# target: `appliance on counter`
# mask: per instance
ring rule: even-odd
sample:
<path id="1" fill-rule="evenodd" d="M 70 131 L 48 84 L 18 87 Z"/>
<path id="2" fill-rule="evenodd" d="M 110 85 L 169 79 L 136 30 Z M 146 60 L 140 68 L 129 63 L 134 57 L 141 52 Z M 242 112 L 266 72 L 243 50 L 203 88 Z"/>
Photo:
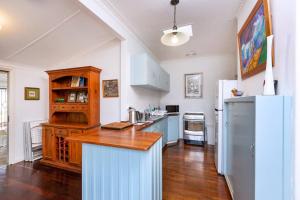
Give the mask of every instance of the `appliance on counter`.
<path id="1" fill-rule="evenodd" d="M 233 88 L 237 88 L 237 81 L 235 80 L 219 80 L 216 85 L 215 100 L 215 163 L 217 170 L 219 174 L 224 174 L 224 147 L 225 149 L 223 142 L 223 116 L 224 100 L 232 97 L 231 91 Z"/>
<path id="2" fill-rule="evenodd" d="M 138 111 L 134 108 L 133 107 L 129 107 L 129 111 L 128 109 L 129 115 L 129 122 L 133 124 L 135 124 L 142 120 L 143 117 L 143 113 L 142 113 Z"/>
<path id="3" fill-rule="evenodd" d="M 183 134 L 184 142 L 188 144 L 204 145 L 205 143 L 206 135 L 205 120 L 205 116 L 203 112 L 188 112 L 190 113 L 185 113 L 183 116 Z"/>
<path id="4" fill-rule="evenodd" d="M 166 105 L 166 109 L 167 113 L 179 113 L 179 105 Z"/>

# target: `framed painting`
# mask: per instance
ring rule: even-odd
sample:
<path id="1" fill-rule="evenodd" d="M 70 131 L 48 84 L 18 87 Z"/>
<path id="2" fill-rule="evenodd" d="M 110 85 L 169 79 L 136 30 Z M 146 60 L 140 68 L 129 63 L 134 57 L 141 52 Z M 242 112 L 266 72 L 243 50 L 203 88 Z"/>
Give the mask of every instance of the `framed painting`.
<path id="1" fill-rule="evenodd" d="M 203 94 L 202 95 L 203 81 L 203 73 L 195 73 L 191 74 L 185 74 L 185 98 L 202 98 Z"/>
<path id="2" fill-rule="evenodd" d="M 103 80 L 102 85 L 103 92 L 103 96 L 104 98 L 115 97 L 119 97 L 119 92 L 118 79 L 115 79 L 111 80 Z"/>
<path id="3" fill-rule="evenodd" d="M 24 90 L 24 96 L 25 98 L 23 99 L 28 100 L 40 100 L 40 90 L 39 88 L 25 87 Z"/>
<path id="4" fill-rule="evenodd" d="M 267 41 L 266 37 L 272 34 L 271 15 L 270 16 L 269 1 L 267 0 L 258 0 L 258 1 L 249 16 L 245 23 L 238 34 L 238 39 L 240 62 L 240 67 L 242 80 L 248 78 L 265 70 L 266 66 L 267 54 Z"/>

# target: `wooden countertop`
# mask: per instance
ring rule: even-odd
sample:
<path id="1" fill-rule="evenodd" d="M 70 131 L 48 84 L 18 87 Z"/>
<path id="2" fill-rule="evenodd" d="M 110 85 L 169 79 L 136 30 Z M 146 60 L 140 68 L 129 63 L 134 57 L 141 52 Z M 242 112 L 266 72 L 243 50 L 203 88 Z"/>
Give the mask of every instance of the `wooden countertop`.
<path id="1" fill-rule="evenodd" d="M 151 125 L 153 123 L 147 123 L 139 126 L 134 126 L 121 130 L 116 130 L 106 129 L 100 128 L 94 129 L 88 133 L 83 135 L 73 136 L 67 137 L 66 140 L 77 142 L 92 144 L 107 146 L 122 148 L 132 149 L 137 150 L 146 151 L 162 137 L 161 133 L 145 132 L 141 130 Z"/>
<path id="2" fill-rule="evenodd" d="M 43 126 L 48 126 L 60 128 L 72 128 L 85 130 L 90 129 L 101 125 L 99 124 L 97 124 L 92 126 L 79 123 L 42 123 Z"/>

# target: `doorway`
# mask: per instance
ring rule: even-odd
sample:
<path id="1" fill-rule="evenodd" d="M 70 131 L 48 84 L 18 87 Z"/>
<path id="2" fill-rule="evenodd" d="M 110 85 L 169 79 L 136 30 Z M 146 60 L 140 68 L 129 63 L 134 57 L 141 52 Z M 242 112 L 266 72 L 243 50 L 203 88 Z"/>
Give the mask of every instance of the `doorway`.
<path id="1" fill-rule="evenodd" d="M 8 163 L 8 72 L 6 71 L 0 71 L 0 166 L 7 165 Z"/>

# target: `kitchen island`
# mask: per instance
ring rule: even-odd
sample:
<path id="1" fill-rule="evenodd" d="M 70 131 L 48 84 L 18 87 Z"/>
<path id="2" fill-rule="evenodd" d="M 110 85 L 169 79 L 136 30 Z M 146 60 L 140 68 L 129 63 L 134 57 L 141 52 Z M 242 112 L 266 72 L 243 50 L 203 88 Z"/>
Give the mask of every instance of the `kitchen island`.
<path id="1" fill-rule="evenodd" d="M 146 132 L 141 130 L 151 125 L 151 123 L 147 123 L 141 126 L 134 126 L 122 130 L 98 129 L 91 131 L 84 135 L 73 136 L 66 139 L 70 141 L 82 143 L 82 200 L 162 200 L 162 138 L 160 133 Z"/>

